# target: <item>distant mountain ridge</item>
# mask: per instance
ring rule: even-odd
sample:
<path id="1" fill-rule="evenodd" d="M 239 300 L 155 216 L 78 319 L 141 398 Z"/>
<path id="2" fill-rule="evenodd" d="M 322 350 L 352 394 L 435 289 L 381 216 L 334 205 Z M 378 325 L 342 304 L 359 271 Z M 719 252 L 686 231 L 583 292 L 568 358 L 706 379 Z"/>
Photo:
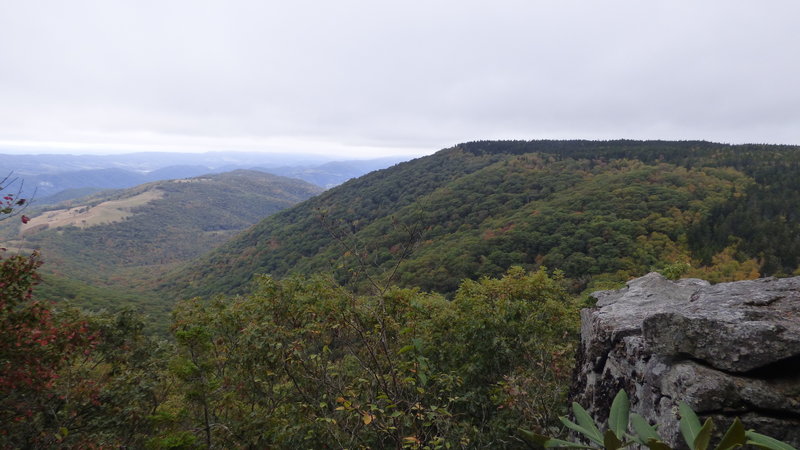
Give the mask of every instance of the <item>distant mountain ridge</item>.
<path id="1" fill-rule="evenodd" d="M 375 279 L 394 272 L 394 283 L 451 293 L 462 279 L 499 275 L 510 266 L 562 268 L 578 289 L 595 280 L 621 281 L 670 264 L 682 264 L 691 269 L 713 271 L 724 279 L 797 270 L 800 254 L 800 231 L 797 220 L 781 222 L 783 228 L 769 233 L 786 239 L 763 244 L 760 256 L 738 244 L 774 222 L 767 213 L 750 213 L 752 227 L 710 240 L 698 237 L 713 231 L 727 209 L 747 207 L 739 205 L 767 178 L 782 181 L 790 193 L 799 179 L 800 146 L 730 145 L 699 141 L 483 141 L 463 144 L 351 180 L 297 206 L 265 219 L 224 245 L 163 280 L 162 291 L 181 296 L 242 292 L 255 273 L 267 273 L 279 277 L 294 273 L 332 272 L 341 282 L 365 283 L 366 271 Z M 799 200 L 780 207 L 787 211 L 800 207 Z M 792 253 L 782 250 L 797 246 L 799 251 Z M 709 214 L 719 209 L 720 218 Z M 698 274 L 713 279 L 708 272 Z"/>
<path id="2" fill-rule="evenodd" d="M 122 168 L 137 172 L 146 172 L 169 166 L 198 165 L 215 169 L 225 166 L 266 166 L 271 167 L 309 165 L 317 165 L 332 161 L 334 158 L 319 155 L 288 153 L 226 152 L 187 153 L 166 152 L 139 152 L 101 155 L 81 154 L 0 154 L 5 164 L 21 176 L 69 171 L 115 168 Z"/>
<path id="3" fill-rule="evenodd" d="M 69 297 L 78 289 L 85 289 L 78 284 L 112 288 L 127 291 L 143 288 L 148 274 L 157 273 L 176 263 L 200 256 L 261 219 L 322 192 L 322 188 L 300 180 L 255 171 L 237 170 L 232 172 L 148 183 L 124 190 L 105 191 L 83 198 L 43 208 L 33 208 L 26 211 L 31 220 L 23 226 L 16 221 L 4 223 L 5 248 L 40 249 L 46 263 L 43 268 L 47 280 L 59 284 L 60 288 L 49 289 L 46 282 L 42 292 L 54 299 Z M 92 303 L 93 295 L 76 296 L 77 300 Z M 69 280 L 69 287 L 59 280 Z"/>
<path id="4" fill-rule="evenodd" d="M 49 204 L 64 200 L 71 193 L 63 191 L 76 190 L 76 195 L 91 189 L 117 189 L 131 187 L 153 181 L 193 177 L 209 173 L 220 173 L 238 169 L 257 170 L 278 175 L 301 179 L 325 188 L 333 187 L 351 178 L 400 162 L 404 158 L 382 158 L 363 160 L 335 161 L 320 156 L 246 153 L 216 153 L 194 154 L 170 153 L 141 153 L 133 154 L 99 156 L 87 155 L 0 155 L 7 167 L 12 168 L 24 189 L 23 196 L 34 197 L 39 204 Z"/>
<path id="5" fill-rule="evenodd" d="M 62 236 L 69 235 L 70 246 L 78 244 L 90 254 L 104 252 L 104 259 L 116 259 L 147 264 L 156 249 L 168 260 L 180 260 L 209 248 L 212 242 L 220 242 L 226 235 L 245 228 L 269 215 L 320 193 L 323 189 L 303 181 L 255 171 L 237 170 L 231 172 L 179 179 L 153 182 L 126 189 L 101 192 L 81 199 L 73 200 L 41 210 L 29 210 L 30 222 L 20 227 L 25 239 L 25 245 L 42 247 L 46 253 L 55 253 L 67 244 Z M 137 246 L 130 243 L 135 239 Z"/>

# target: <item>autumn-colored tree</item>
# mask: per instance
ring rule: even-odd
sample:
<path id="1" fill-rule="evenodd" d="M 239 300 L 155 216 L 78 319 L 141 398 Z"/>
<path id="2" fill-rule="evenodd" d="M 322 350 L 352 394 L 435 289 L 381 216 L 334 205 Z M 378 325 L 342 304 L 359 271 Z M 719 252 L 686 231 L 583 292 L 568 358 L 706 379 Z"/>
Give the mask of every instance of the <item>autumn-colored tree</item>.
<path id="1" fill-rule="evenodd" d="M 40 280 L 36 270 L 41 264 L 39 254 L 5 256 L 6 249 L 0 249 L 0 422 L 6 425 L 0 430 L 0 445 L 8 448 L 38 442 L 41 437 L 36 427 L 30 425 L 36 421 L 44 403 L 57 376 L 57 370 L 62 354 L 71 350 L 79 337 L 72 330 L 56 327 L 49 306 L 32 300 L 33 286 Z M 0 181 L 0 221 L 17 214 L 26 202 L 7 188 L 16 181 L 7 176 Z M 28 220 L 22 216 L 23 223 Z"/>
<path id="2" fill-rule="evenodd" d="M 91 315 L 69 307 L 56 308 L 53 304 L 34 298 L 34 287 L 41 280 L 37 271 L 42 263 L 39 253 L 7 255 L 7 249 L 0 249 L 0 425 L 0 448 L 63 448 L 140 447 L 153 434 L 155 422 L 149 417 L 166 395 L 161 382 L 163 371 L 158 364 L 162 348 L 152 339 L 142 335 L 143 321 L 130 311 L 114 315 Z M 19 197 L 19 193 L 1 193 L 0 220 L 19 214 L 27 202 Z M 7 185 L 8 177 L 0 182 L 0 193 Z M 21 215 L 21 221 L 26 222 L 28 217 Z"/>
<path id="3" fill-rule="evenodd" d="M 13 216 L 20 215 L 29 204 L 28 199 L 21 197 L 22 189 L 22 182 L 16 183 L 20 180 L 13 178 L 11 174 L 7 174 L 3 179 L 0 179 L 0 205 L 0 220 Z M 26 224 L 29 219 L 26 215 L 21 215 L 21 221 Z M 13 188 L 17 186 L 16 192 Z"/>
<path id="4" fill-rule="evenodd" d="M 36 270 L 41 263 L 37 252 L 28 256 L 16 255 L 9 257 L 0 256 L 0 422 L 6 424 L 0 432 L 0 444 L 4 447 L 17 447 L 35 444 L 44 445 L 57 437 L 58 429 L 48 433 L 48 422 L 47 413 L 49 404 L 57 395 L 53 387 L 57 380 L 60 367 L 75 351 L 91 351 L 96 336 L 88 332 L 85 321 L 65 322 L 54 319 L 50 304 L 32 300 L 33 286 L 40 280 Z"/>

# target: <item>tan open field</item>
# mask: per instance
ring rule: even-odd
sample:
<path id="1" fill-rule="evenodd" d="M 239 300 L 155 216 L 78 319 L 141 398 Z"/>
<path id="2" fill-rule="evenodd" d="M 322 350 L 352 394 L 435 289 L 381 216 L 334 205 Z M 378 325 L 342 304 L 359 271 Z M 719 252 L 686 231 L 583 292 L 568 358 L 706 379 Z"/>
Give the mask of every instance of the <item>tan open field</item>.
<path id="1" fill-rule="evenodd" d="M 164 193 L 156 188 L 125 199 L 104 202 L 92 207 L 82 206 L 65 209 L 48 211 L 38 216 L 32 217 L 27 224 L 23 225 L 19 232 L 23 235 L 45 229 L 66 226 L 74 226 L 82 228 L 117 222 L 124 220 L 132 215 L 132 209 L 163 197 Z"/>

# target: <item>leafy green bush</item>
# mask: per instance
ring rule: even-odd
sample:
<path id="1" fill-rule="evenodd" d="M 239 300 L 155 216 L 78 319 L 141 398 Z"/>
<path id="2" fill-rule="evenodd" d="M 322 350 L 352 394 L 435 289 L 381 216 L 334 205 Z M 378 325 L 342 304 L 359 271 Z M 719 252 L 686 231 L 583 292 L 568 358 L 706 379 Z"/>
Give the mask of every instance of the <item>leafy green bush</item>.
<path id="1" fill-rule="evenodd" d="M 262 277 L 252 295 L 205 302 L 197 299 L 179 304 L 175 314 L 174 331 L 179 350 L 171 365 L 185 419 L 183 430 L 194 430 L 198 441 L 212 447 L 397 448 L 511 447 L 518 444 L 513 431 L 529 420 L 547 427 L 557 421 L 569 382 L 574 344 L 577 339 L 577 309 L 557 278 L 542 271 L 527 273 L 517 267 L 501 278 L 463 283 L 454 300 L 412 289 L 390 289 L 381 295 L 356 295 L 325 277 L 277 279 Z"/>

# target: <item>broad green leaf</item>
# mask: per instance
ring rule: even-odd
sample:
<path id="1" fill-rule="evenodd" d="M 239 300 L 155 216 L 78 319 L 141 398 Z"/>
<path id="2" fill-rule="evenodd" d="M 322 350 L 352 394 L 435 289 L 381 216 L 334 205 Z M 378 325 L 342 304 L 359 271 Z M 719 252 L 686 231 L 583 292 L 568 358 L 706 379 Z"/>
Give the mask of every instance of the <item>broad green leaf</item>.
<path id="1" fill-rule="evenodd" d="M 538 448 L 572 448 L 593 449 L 593 447 L 578 443 L 551 438 L 523 429 L 518 429 L 523 439 L 529 444 Z"/>
<path id="2" fill-rule="evenodd" d="M 661 441 L 656 439 L 649 439 L 645 444 L 646 446 L 652 450 L 673 450 L 672 447 Z"/>
<path id="3" fill-rule="evenodd" d="M 616 437 L 621 438 L 628 428 L 629 408 L 629 399 L 627 394 L 624 390 L 620 390 L 613 400 L 610 411 L 609 422 L 609 429 L 615 433 Z"/>
<path id="4" fill-rule="evenodd" d="M 597 429 L 597 434 L 593 434 L 593 430 L 589 430 L 573 422 L 562 416 L 558 419 L 568 428 L 572 430 L 580 433 L 599 445 L 603 445 L 602 436 Z M 601 439 L 596 439 L 598 435 Z"/>
<path id="5" fill-rule="evenodd" d="M 746 435 L 744 427 L 738 417 L 737 417 L 727 431 L 715 449 L 716 450 L 729 450 L 744 445 L 746 442 Z"/>
<path id="6" fill-rule="evenodd" d="M 714 425 L 712 420 L 709 416 L 699 431 L 695 439 L 693 448 L 696 450 L 706 450 L 710 443 L 712 433 L 714 429 Z"/>
<path id="7" fill-rule="evenodd" d="M 617 450 L 621 448 L 623 444 L 612 429 L 607 429 L 603 436 L 604 440 L 603 444 L 606 450 Z"/>
<path id="8" fill-rule="evenodd" d="M 748 439 L 747 444 L 770 450 L 798 450 L 789 444 L 788 444 L 768 436 L 751 431 L 747 431 L 746 436 Z"/>
<path id="9" fill-rule="evenodd" d="M 563 425 L 569 429 L 580 433 L 584 435 L 584 436 L 588 436 L 591 432 L 582 427 L 563 416 L 559 416 L 559 420 L 561 421 Z"/>
<path id="10" fill-rule="evenodd" d="M 561 440 L 559 439 L 551 439 L 546 442 L 545 448 L 570 448 L 591 449 L 595 449 L 595 447 L 585 445 L 580 443 Z"/>
<path id="11" fill-rule="evenodd" d="M 546 436 L 523 429 L 517 429 L 523 439 L 529 444 L 535 447 L 540 448 L 545 448 L 546 442 L 551 439 Z"/>
<path id="12" fill-rule="evenodd" d="M 573 402 L 572 406 L 575 417 L 579 425 L 590 433 L 585 433 L 588 438 L 600 445 L 603 445 L 603 436 L 595 424 L 595 422 L 584 408 L 576 402 Z"/>
<path id="13" fill-rule="evenodd" d="M 660 441 L 660 437 L 655 428 L 648 423 L 643 417 L 635 413 L 630 415 L 630 420 L 631 426 L 636 435 L 634 436 L 640 444 L 645 444 L 650 440 Z"/>
<path id="14" fill-rule="evenodd" d="M 682 402 L 679 405 L 680 420 L 679 424 L 679 428 L 689 448 L 694 449 L 694 442 L 701 428 L 701 425 L 697 416 L 691 408 L 686 403 Z"/>

